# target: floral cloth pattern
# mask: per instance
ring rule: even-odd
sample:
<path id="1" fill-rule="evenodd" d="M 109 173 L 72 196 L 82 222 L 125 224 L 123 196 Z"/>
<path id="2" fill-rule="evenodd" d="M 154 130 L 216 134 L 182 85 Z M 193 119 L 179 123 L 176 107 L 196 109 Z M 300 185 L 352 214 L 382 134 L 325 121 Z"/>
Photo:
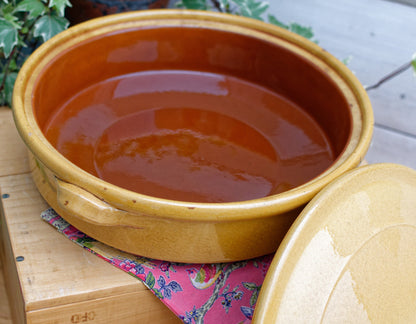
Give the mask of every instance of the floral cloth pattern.
<path id="1" fill-rule="evenodd" d="M 96 255 L 140 280 L 185 323 L 250 323 L 259 292 L 265 276 L 274 255 L 269 255 L 249 260 L 229 263 L 209 264 L 192 264 L 176 263 L 151 259 L 126 253 L 106 245 L 88 236 L 68 223 L 51 208 L 41 213 L 41 218 L 47 222 L 71 240 Z"/>

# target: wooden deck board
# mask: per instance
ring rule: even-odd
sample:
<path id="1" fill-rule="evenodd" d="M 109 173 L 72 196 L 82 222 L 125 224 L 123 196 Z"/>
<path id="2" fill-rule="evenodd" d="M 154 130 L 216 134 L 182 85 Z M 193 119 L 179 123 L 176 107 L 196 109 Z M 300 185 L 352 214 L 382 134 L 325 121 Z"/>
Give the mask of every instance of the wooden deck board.
<path id="1" fill-rule="evenodd" d="M 383 162 L 396 163 L 406 165 L 416 170 L 416 140 L 402 134 L 378 127 L 374 132 L 374 139 L 366 156 L 366 161 L 370 163 L 378 163 Z"/>
<path id="2" fill-rule="evenodd" d="M 416 49 L 416 8 L 394 2 L 379 0 L 296 0 L 270 1 L 270 11 L 284 22 L 295 22 L 312 27 L 320 45 L 339 59 L 352 58 L 348 66 L 365 86 L 375 83 L 385 75 L 410 60 Z M 416 126 L 416 79 L 410 69 L 399 76 L 376 89 L 369 91 L 369 96 L 372 102 L 376 123 L 373 146 L 368 155 L 368 161 L 372 163 L 378 162 L 393 161 L 415 168 Z M 392 131 L 386 132 L 383 128 L 388 128 L 397 132 Z M 400 142 L 397 138 L 401 138 L 405 142 Z M 411 136 L 403 136 L 404 132 Z"/>

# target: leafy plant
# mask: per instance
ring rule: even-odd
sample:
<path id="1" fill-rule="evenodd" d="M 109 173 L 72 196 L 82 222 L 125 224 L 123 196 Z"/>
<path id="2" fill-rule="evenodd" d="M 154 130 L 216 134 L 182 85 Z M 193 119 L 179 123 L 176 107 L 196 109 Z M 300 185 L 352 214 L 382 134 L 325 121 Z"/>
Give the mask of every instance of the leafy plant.
<path id="1" fill-rule="evenodd" d="M 27 57 L 41 44 L 68 27 L 69 23 L 64 16 L 65 8 L 71 5 L 69 0 L 0 0 L 0 106 L 5 105 L 11 106 L 12 93 L 17 74 Z M 265 15 L 268 22 L 296 33 L 308 39 L 313 39 L 314 35 L 312 28 L 303 26 L 297 23 L 284 24 L 273 15 L 267 13 L 270 4 L 266 1 L 250 0 L 180 0 L 176 3 L 177 7 L 189 9 L 212 10 L 248 17 L 264 21 Z M 412 66 L 416 76 L 416 52 L 411 61 L 383 78 L 375 85 L 367 88 L 367 90 L 375 88 Z"/>
<path id="2" fill-rule="evenodd" d="M 203 10 L 211 10 L 243 16 L 263 21 L 269 7 L 269 3 L 267 1 L 245 0 L 179 0 L 175 5 L 181 8 Z M 274 15 L 267 14 L 267 22 L 289 30 L 302 36 L 308 39 L 313 39 L 314 35 L 311 27 L 306 27 L 296 23 L 292 23 L 286 24 L 277 19 Z"/>
<path id="3" fill-rule="evenodd" d="M 6 105 L 11 106 L 11 100 L 13 88 L 17 75 L 17 73 L 28 56 L 41 44 L 68 27 L 69 23 L 64 17 L 65 8 L 71 4 L 68 0 L 0 0 L 0 101 L 0 105 Z"/>
<path id="4" fill-rule="evenodd" d="M 257 19 L 263 21 L 269 7 L 268 1 L 260 0 L 178 0 L 175 5 L 180 8 L 203 10 L 213 10 Z M 274 15 L 267 14 L 267 22 L 286 29 L 298 34 L 308 39 L 313 40 L 314 34 L 312 28 L 303 26 L 297 23 L 292 23 L 286 24 L 277 19 Z M 411 67 L 416 77 L 416 52 L 410 61 L 383 77 L 375 84 L 366 87 L 366 90 L 371 90 L 376 88 L 385 82 L 393 78 Z M 344 64 L 348 64 L 351 58 L 343 59 Z"/>

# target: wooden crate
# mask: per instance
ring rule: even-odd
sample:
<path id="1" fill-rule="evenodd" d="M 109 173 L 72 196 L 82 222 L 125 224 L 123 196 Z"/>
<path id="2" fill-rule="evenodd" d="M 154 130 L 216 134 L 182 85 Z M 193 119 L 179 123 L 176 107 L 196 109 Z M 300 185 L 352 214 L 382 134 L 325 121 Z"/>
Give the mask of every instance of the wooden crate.
<path id="1" fill-rule="evenodd" d="M 0 107 L 0 163 L 1 257 L 4 275 L 4 280 L 14 323 L 81 323 L 85 322 L 102 323 L 171 323 L 180 322 L 178 318 L 138 280 L 109 264 L 103 260 L 73 243 L 55 230 L 40 218 L 40 213 L 48 207 L 38 192 L 32 180 L 27 166 L 26 151 L 15 130 L 10 111 Z M 4 157 L 3 151 L 9 155 Z"/>
<path id="2" fill-rule="evenodd" d="M 8 299 L 5 288 L 2 265 L 2 260 L 0 256 L 0 324 L 12 324 L 10 309 Z M 1 248 L 1 244 L 0 242 L 0 246 Z"/>

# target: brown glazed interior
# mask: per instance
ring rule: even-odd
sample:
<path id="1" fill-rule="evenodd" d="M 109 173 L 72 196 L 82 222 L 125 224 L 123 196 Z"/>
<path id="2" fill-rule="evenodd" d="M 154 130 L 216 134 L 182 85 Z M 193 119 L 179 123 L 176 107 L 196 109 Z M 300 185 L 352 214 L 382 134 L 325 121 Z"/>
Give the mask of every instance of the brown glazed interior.
<path id="1" fill-rule="evenodd" d="M 208 28 L 147 26 L 100 35 L 76 45 L 55 57 L 46 67 L 36 81 L 33 96 L 33 105 L 36 118 L 40 128 L 44 131 L 53 115 L 68 101 L 76 95 L 91 86 L 109 79 L 144 71 L 184 71 L 226 76 L 249 82 L 274 93 L 291 103 L 295 107 L 300 107 L 319 125 L 329 142 L 331 159 L 312 175 L 308 175 L 301 184 L 310 180 L 328 168 L 344 150 L 351 134 L 352 120 L 347 100 L 333 81 L 322 69 L 284 47 L 246 35 L 216 30 Z M 239 144 L 249 148 L 258 146 L 262 139 L 249 141 L 257 136 L 254 131 L 248 140 L 240 140 Z M 179 196 L 160 195 L 161 198 L 205 202 L 220 202 Z M 185 108 L 178 112 L 199 121 L 202 114 Z M 252 113 L 241 113 L 241 122 L 248 124 L 252 122 Z M 226 116 L 221 117 L 226 126 L 237 125 L 238 121 L 229 121 Z M 204 116 L 205 120 L 212 124 L 218 121 L 218 116 Z M 277 190 L 275 187 L 268 195 L 290 189 L 283 186 Z M 229 201 L 247 200 L 260 197 L 244 197 L 240 199 L 231 197 Z M 252 131 L 242 131 L 234 136 L 239 139 Z M 92 168 L 84 167 L 89 173 L 98 176 Z M 165 122 L 175 118 L 168 115 L 164 117 Z"/>

